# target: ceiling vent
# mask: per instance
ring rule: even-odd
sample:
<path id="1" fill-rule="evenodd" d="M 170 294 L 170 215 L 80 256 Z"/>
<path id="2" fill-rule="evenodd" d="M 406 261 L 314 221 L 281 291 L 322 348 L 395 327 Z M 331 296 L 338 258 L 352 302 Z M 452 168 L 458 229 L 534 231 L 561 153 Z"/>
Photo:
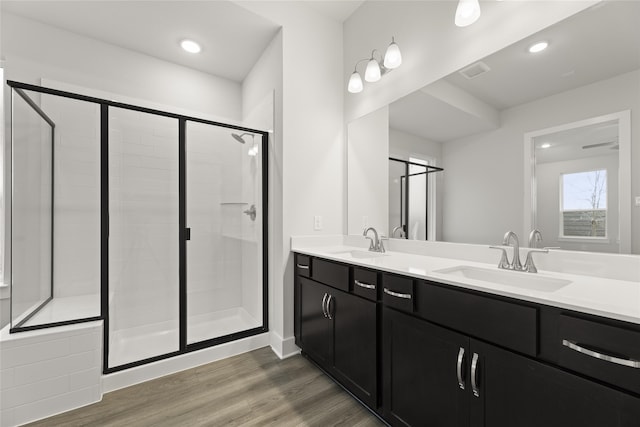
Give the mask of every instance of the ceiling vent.
<path id="1" fill-rule="evenodd" d="M 489 66 L 482 62 L 477 62 L 459 71 L 461 75 L 470 80 L 479 76 L 480 75 L 490 71 Z"/>

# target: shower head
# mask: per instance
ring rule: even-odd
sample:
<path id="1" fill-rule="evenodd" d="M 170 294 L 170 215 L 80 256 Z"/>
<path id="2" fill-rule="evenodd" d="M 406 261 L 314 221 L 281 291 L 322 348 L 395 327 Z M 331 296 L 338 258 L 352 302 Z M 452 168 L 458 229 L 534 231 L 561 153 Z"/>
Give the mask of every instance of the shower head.
<path id="1" fill-rule="evenodd" d="M 253 134 L 249 133 L 245 133 L 239 134 L 232 133 L 231 135 L 234 139 L 243 144 L 245 143 L 244 136 L 249 135 L 253 137 Z"/>

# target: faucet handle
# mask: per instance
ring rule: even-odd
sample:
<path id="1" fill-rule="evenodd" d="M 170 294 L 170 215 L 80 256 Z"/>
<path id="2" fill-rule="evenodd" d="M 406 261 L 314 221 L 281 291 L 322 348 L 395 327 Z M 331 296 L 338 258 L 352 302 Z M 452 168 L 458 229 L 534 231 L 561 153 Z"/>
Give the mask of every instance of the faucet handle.
<path id="1" fill-rule="evenodd" d="M 501 258 L 498 265 L 498 268 L 505 269 L 510 269 L 510 265 L 505 247 L 497 246 L 489 246 L 489 248 L 493 249 L 497 249 L 502 251 L 501 256 Z"/>

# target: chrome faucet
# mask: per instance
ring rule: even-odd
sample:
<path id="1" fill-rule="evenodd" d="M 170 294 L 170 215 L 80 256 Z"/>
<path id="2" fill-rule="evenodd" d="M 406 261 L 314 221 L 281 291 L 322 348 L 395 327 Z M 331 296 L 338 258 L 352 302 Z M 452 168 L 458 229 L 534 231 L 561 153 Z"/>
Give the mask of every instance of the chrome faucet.
<path id="1" fill-rule="evenodd" d="M 520 260 L 519 247 L 519 241 L 517 235 L 513 231 L 509 231 L 505 234 L 502 245 L 507 246 L 513 246 L 513 257 L 511 263 L 509 263 L 509 268 L 516 271 L 522 271 L 523 267 Z M 509 244 L 512 239 L 513 241 L 513 245 Z"/>
<path id="2" fill-rule="evenodd" d="M 529 235 L 529 242 L 528 244 L 529 248 L 537 248 L 537 243 L 542 241 L 542 237 L 541 232 L 537 229 L 533 229 Z"/>
<path id="3" fill-rule="evenodd" d="M 377 231 L 373 227 L 369 227 L 364 229 L 363 236 L 370 240 L 370 244 L 369 251 L 385 253 L 385 249 L 381 239 L 380 239 Z M 368 236 L 368 231 L 373 231 L 374 237 L 372 238 Z"/>
<path id="4" fill-rule="evenodd" d="M 391 237 L 395 238 L 396 232 L 399 231 L 401 232 L 399 234 L 401 239 L 405 237 L 405 233 L 403 228 L 402 226 L 398 226 L 393 229 Z"/>
<path id="5" fill-rule="evenodd" d="M 508 231 L 504 236 L 502 246 L 489 246 L 493 249 L 498 249 L 502 251 L 501 258 L 497 267 L 503 269 L 508 269 L 516 271 L 524 271 L 532 273 L 538 273 L 533 258 L 533 253 L 548 253 L 548 248 L 539 249 L 535 248 L 537 242 L 541 242 L 542 238 L 540 231 L 535 229 L 530 233 L 529 240 L 529 251 L 528 251 L 524 266 L 521 263 L 519 253 L 519 243 L 517 235 L 512 231 Z M 513 246 L 513 257 L 511 262 L 509 262 L 505 247 L 506 246 Z M 513 245 L 510 244 L 511 240 L 513 240 Z"/>

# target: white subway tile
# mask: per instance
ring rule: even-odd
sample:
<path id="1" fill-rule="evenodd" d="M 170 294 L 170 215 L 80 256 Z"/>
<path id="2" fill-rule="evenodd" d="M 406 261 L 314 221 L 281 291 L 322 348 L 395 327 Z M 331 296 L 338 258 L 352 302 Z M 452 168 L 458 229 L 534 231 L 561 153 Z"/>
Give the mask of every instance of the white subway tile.
<path id="1" fill-rule="evenodd" d="M 15 373 L 14 368 L 4 369 L 0 370 L 0 391 L 8 388 L 14 387 L 15 381 Z"/>
<path id="2" fill-rule="evenodd" d="M 91 350 L 91 351 L 75 354 L 69 356 L 71 366 L 75 372 L 81 371 L 93 368 L 101 368 L 101 354 L 100 350 Z"/>
<path id="3" fill-rule="evenodd" d="M 19 406 L 14 409 L 14 422 L 17 424 L 23 424 L 48 417 L 99 401 L 101 397 L 100 387 L 97 386 L 62 394 Z"/>
<path id="4" fill-rule="evenodd" d="M 72 391 L 100 385 L 101 377 L 101 370 L 98 368 L 94 368 L 87 370 L 73 373 L 69 377 L 69 390 Z"/>
<path id="5" fill-rule="evenodd" d="M 69 355 L 69 338 L 61 339 L 21 346 L 18 345 L 14 347 L 2 350 L 2 367 L 6 369 L 12 367 L 29 364 L 48 359 L 62 357 Z"/>
<path id="6" fill-rule="evenodd" d="M 76 353 L 84 352 L 92 350 L 99 348 L 101 343 L 99 333 L 96 331 L 85 334 L 75 336 L 69 338 L 69 347 L 71 352 Z"/>
<path id="7" fill-rule="evenodd" d="M 69 391 L 69 376 L 62 376 L 30 384 L 9 389 L 2 391 L 2 401 L 0 404 L 3 409 L 15 407 L 39 400 L 63 394 Z"/>
<path id="8" fill-rule="evenodd" d="M 70 356 L 40 361 L 32 364 L 16 366 L 15 368 L 15 385 L 20 386 L 30 384 L 36 382 L 67 375 L 71 372 L 75 370 Z"/>
<path id="9" fill-rule="evenodd" d="M 16 425 L 15 421 L 14 420 L 14 411 L 13 407 L 8 409 L 0 409 L 0 426 L 7 427 L 12 427 Z"/>

